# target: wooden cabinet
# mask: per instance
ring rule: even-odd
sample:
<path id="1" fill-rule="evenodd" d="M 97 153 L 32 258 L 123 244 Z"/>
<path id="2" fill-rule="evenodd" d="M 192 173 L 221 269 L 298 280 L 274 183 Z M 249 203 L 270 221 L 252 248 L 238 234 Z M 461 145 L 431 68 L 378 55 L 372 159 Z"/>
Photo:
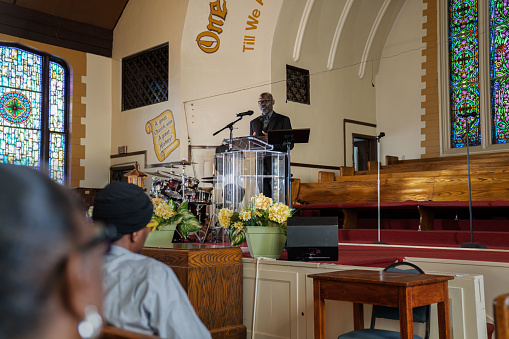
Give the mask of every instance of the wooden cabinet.
<path id="1" fill-rule="evenodd" d="M 204 324 L 211 331 L 213 339 L 226 338 L 246 338 L 246 328 L 243 324 L 243 276 L 242 253 L 240 248 L 192 244 L 171 244 L 169 248 L 156 248 L 146 247 L 142 250 L 141 254 L 154 258 L 170 266 L 178 277 L 198 315 Z"/>

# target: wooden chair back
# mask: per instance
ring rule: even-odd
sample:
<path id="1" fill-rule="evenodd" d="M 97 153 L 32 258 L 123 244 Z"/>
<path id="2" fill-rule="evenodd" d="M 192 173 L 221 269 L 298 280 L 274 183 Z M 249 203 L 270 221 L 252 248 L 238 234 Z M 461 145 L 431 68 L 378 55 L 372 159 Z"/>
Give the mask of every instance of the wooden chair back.
<path id="1" fill-rule="evenodd" d="M 149 335 L 134 332 L 120 328 L 109 325 L 104 325 L 99 339 L 161 339 L 160 337 Z"/>
<path id="2" fill-rule="evenodd" d="M 509 339 L 509 292 L 508 294 L 504 294 L 497 297 L 494 301 L 495 328 L 496 339 Z"/>
<path id="3" fill-rule="evenodd" d="M 330 182 L 335 180 L 335 174 L 334 172 L 326 171 L 319 171 L 318 174 L 318 182 Z"/>

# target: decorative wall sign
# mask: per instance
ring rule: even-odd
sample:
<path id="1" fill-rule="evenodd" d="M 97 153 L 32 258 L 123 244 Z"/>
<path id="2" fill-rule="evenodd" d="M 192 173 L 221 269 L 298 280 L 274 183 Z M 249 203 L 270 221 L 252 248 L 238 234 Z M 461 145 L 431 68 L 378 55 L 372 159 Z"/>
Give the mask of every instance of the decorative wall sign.
<path id="1" fill-rule="evenodd" d="M 165 159 L 179 146 L 180 142 L 176 137 L 175 124 L 173 114 L 171 110 L 166 110 L 155 118 L 146 123 L 146 133 L 148 134 L 152 133 L 155 152 L 158 160 L 162 161 Z"/>
<path id="2" fill-rule="evenodd" d="M 30 116 L 32 111 L 30 102 L 26 97 L 19 93 L 14 92 L 10 92 L 4 94 L 0 99 L 0 116 L 5 120 L 13 124 L 19 124 L 24 122 L 28 120 Z"/>

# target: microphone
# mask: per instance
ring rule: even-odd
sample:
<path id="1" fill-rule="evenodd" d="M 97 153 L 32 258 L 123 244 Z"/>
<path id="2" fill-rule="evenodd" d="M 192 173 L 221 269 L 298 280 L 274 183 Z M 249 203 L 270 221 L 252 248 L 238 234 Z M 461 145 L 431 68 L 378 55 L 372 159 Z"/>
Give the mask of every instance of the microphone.
<path id="1" fill-rule="evenodd" d="M 302 200 L 298 198 L 294 200 L 297 202 L 297 203 L 305 205 L 310 204 L 309 202 Z"/>
<path id="2" fill-rule="evenodd" d="M 249 116 L 254 114 L 255 113 L 251 110 L 248 111 L 240 113 L 237 113 L 236 116 L 238 117 Z"/>
<path id="3" fill-rule="evenodd" d="M 381 138 L 385 136 L 385 132 L 382 132 L 375 138 L 379 140 Z"/>

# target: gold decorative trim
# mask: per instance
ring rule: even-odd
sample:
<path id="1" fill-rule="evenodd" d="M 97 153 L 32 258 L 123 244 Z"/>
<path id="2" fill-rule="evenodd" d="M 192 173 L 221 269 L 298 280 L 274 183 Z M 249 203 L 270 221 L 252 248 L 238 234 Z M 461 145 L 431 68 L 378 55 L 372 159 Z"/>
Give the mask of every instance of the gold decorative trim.
<path id="1" fill-rule="evenodd" d="M 436 157 L 440 157 L 440 134 L 439 107 L 438 74 L 438 46 L 437 25 L 438 21 L 437 0 L 422 0 L 427 4 L 427 8 L 423 10 L 423 15 L 426 21 L 422 27 L 426 31 L 426 35 L 422 37 L 422 42 L 426 44 L 426 48 L 422 51 L 422 55 L 426 57 L 420 68 L 426 72 L 421 78 L 422 82 L 425 83 L 425 88 L 420 91 L 425 98 L 421 105 L 425 112 L 421 117 L 421 121 L 425 121 L 425 127 L 421 128 L 421 133 L 425 138 L 421 143 L 421 147 L 424 147 L 425 151 L 420 158 Z"/>

